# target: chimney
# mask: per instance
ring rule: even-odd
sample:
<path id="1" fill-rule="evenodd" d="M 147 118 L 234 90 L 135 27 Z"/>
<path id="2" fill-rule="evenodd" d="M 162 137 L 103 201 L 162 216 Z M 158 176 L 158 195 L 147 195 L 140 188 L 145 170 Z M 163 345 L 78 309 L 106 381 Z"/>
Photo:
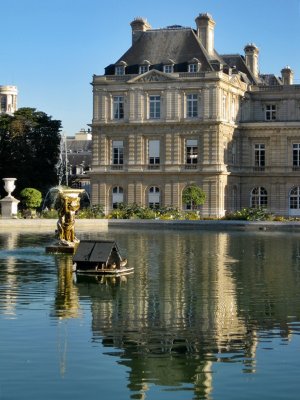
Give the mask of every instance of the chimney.
<path id="1" fill-rule="evenodd" d="M 195 19 L 197 27 L 197 34 L 200 40 L 200 41 L 210 56 L 214 56 L 214 31 L 215 21 L 213 20 L 211 15 L 207 13 L 203 14 L 199 14 L 199 16 Z"/>
<path id="2" fill-rule="evenodd" d="M 293 80 L 294 74 L 292 70 L 289 66 L 287 66 L 281 70 L 282 78 L 283 85 L 291 85 L 293 84 Z"/>
<path id="3" fill-rule="evenodd" d="M 139 38 L 141 35 L 141 33 L 151 29 L 151 26 L 145 18 L 140 17 L 136 17 L 130 24 L 132 28 L 132 44 L 136 42 Z"/>
<path id="4" fill-rule="evenodd" d="M 249 44 L 247 44 L 244 49 L 245 54 L 245 58 L 246 64 L 255 77 L 258 77 L 259 74 L 258 59 L 259 50 L 255 44 L 251 43 Z"/>

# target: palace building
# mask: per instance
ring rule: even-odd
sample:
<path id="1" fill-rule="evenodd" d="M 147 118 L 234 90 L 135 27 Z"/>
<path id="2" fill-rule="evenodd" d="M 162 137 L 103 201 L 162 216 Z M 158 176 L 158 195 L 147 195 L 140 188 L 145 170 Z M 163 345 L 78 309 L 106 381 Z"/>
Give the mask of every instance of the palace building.
<path id="1" fill-rule="evenodd" d="M 219 54 L 214 48 L 214 19 L 208 14 L 199 14 L 194 29 L 176 25 L 154 30 L 144 18 L 137 18 L 131 22 L 132 32 L 132 45 L 115 63 L 106 67 L 104 75 L 93 75 L 92 165 L 91 178 L 92 203 L 102 205 L 107 213 L 121 203 L 131 204 L 135 203 L 145 206 L 186 208 L 182 201 L 183 190 L 190 185 L 200 186 L 206 194 L 206 203 L 199 208 L 203 217 L 221 217 L 230 212 L 246 207 L 264 207 L 274 214 L 300 216 L 300 85 L 293 84 L 293 72 L 289 66 L 282 69 L 280 77 L 270 74 L 259 74 L 259 49 L 252 43 L 245 45 L 244 54 Z"/>

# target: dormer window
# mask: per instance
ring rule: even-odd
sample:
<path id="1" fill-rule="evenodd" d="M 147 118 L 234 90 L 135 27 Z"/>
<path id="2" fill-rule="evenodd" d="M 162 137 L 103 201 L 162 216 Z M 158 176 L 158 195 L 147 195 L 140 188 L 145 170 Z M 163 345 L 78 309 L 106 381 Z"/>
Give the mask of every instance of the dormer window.
<path id="1" fill-rule="evenodd" d="M 149 71 L 151 63 L 149 62 L 151 61 L 145 60 L 139 65 L 139 74 L 143 74 Z"/>
<path id="2" fill-rule="evenodd" d="M 125 75 L 125 68 L 127 64 L 125 63 L 127 62 L 121 61 L 120 63 L 115 66 L 115 75 L 116 75 L 120 76 Z"/>
<path id="3" fill-rule="evenodd" d="M 199 60 L 196 58 L 194 58 L 188 62 L 188 72 L 193 73 L 199 72 L 201 64 Z"/>
<path id="4" fill-rule="evenodd" d="M 188 67 L 188 72 L 194 73 L 198 72 L 198 64 L 189 64 Z"/>
<path id="5" fill-rule="evenodd" d="M 143 74 L 149 71 L 149 65 L 140 65 L 139 68 L 139 74 Z"/>
<path id="6" fill-rule="evenodd" d="M 116 66 L 115 69 L 115 75 L 121 76 L 119 75 L 125 75 L 125 67 L 123 66 Z"/>
<path id="7" fill-rule="evenodd" d="M 163 72 L 168 73 L 173 73 L 174 71 L 174 66 L 170 64 L 168 65 L 164 65 L 163 68 Z"/>

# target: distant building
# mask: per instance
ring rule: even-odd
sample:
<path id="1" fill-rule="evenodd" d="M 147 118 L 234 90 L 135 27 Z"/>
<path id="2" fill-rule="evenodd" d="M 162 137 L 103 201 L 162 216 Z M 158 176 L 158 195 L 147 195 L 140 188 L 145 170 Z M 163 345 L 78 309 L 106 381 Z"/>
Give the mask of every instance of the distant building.
<path id="1" fill-rule="evenodd" d="M 183 27 L 176 25 L 154 30 L 144 18 L 138 18 L 132 21 L 132 46 L 115 63 L 105 67 L 105 74 L 93 76 L 93 155 L 91 179 L 93 204 L 102 204 L 107 213 L 121 202 L 130 204 L 135 203 L 151 207 L 170 206 L 186 209 L 182 199 L 183 190 L 194 183 L 206 192 L 207 200 L 200 210 L 203 216 L 222 217 L 227 212 L 235 211 L 245 207 L 264 207 L 276 214 L 300 216 L 300 85 L 293 84 L 293 72 L 290 67 L 283 68 L 280 76 L 259 73 L 259 49 L 252 43 L 245 45 L 244 54 L 219 54 L 214 47 L 214 19 L 208 14 L 200 14 L 196 19 L 196 28 Z"/>
<path id="2" fill-rule="evenodd" d="M 84 188 L 90 195 L 90 178 L 89 173 L 91 168 L 92 154 L 92 135 L 90 131 L 82 129 L 73 136 L 67 136 L 66 139 L 66 146 L 65 146 L 67 153 L 68 176 L 69 182 L 73 187 Z"/>
<path id="3" fill-rule="evenodd" d="M 5 86 L 0 86 L 0 114 L 13 114 L 17 109 L 17 103 L 18 91 L 16 86 L 11 86 L 7 85 Z"/>

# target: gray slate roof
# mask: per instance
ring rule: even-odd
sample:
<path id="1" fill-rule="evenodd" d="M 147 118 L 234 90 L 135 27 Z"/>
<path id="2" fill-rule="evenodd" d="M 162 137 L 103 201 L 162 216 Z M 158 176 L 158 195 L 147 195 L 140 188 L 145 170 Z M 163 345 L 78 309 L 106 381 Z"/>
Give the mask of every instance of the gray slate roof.
<path id="1" fill-rule="evenodd" d="M 126 74 L 139 74 L 139 66 L 145 64 L 146 59 L 150 64 L 150 69 L 156 69 L 162 71 L 163 65 L 170 64 L 169 60 L 174 61 L 174 72 L 187 72 L 188 63 L 194 58 L 198 59 L 201 64 L 200 71 L 210 71 L 218 69 L 218 63 L 222 64 L 225 68 L 234 67 L 246 83 L 264 85 L 278 85 L 282 84 L 280 80 L 273 75 L 262 75 L 255 77 L 246 64 L 243 56 L 238 54 L 220 55 L 214 50 L 214 55 L 209 55 L 199 39 L 195 30 L 191 28 L 185 28 L 178 26 L 172 26 L 172 27 L 160 29 L 150 29 L 144 32 L 139 33 L 139 37 L 125 53 L 113 64 L 106 67 L 105 72 L 106 75 L 113 75 L 115 71 L 115 66 L 122 61 L 126 63 Z"/>
<path id="2" fill-rule="evenodd" d="M 177 64 L 186 63 L 195 57 L 201 62 L 203 70 L 212 70 L 208 60 L 209 58 L 206 51 L 197 37 L 193 29 L 189 28 L 175 28 L 173 29 L 169 29 L 149 30 L 142 33 L 140 37 L 130 48 L 117 62 L 124 61 L 129 65 L 143 64 L 144 60 L 148 60 L 152 65 L 156 65 L 166 63 L 168 59 L 172 59 L 176 65 Z"/>

